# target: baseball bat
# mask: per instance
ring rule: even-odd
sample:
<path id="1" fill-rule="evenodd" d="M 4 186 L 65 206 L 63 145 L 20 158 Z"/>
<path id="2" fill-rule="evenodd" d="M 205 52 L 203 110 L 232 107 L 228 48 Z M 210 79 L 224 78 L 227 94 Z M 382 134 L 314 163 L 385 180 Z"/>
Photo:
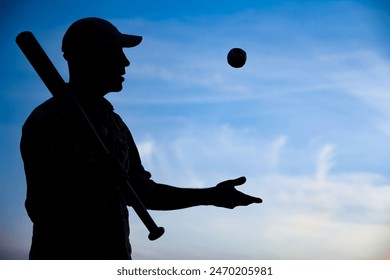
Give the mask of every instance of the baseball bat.
<path id="1" fill-rule="evenodd" d="M 63 79 L 35 37 L 30 31 L 23 31 L 16 38 L 16 42 L 19 47 L 53 96 L 71 109 L 73 113 L 77 114 L 78 120 L 83 126 L 85 132 L 91 142 L 92 146 L 95 147 L 96 152 L 103 156 L 108 156 L 109 152 L 105 145 L 98 134 L 81 106 L 69 91 Z M 133 208 L 136 213 L 149 231 L 148 239 L 152 240 L 156 240 L 164 234 L 164 227 L 158 227 L 131 186 L 127 180 L 123 190 L 131 202 Z"/>

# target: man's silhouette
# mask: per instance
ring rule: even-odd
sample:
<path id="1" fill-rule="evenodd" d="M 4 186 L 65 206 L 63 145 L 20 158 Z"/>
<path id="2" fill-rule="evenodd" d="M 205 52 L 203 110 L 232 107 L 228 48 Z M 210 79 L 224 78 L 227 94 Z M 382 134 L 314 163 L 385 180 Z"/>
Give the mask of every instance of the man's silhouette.
<path id="1" fill-rule="evenodd" d="M 70 26 L 63 37 L 62 50 L 69 67 L 69 88 L 84 110 L 110 153 L 110 157 L 97 156 L 90 147 L 87 138 L 74 115 L 56 99 L 51 98 L 36 108 L 28 118 L 23 127 L 21 143 L 21 152 L 24 162 L 27 184 L 26 210 L 33 223 L 33 236 L 29 259 L 131 259 L 131 249 L 129 241 L 129 227 L 127 206 L 131 206 L 131 201 L 127 201 L 122 192 L 120 186 L 124 180 L 128 180 L 147 209 L 172 210 L 201 205 L 211 205 L 228 208 L 262 202 L 260 198 L 253 197 L 238 191 L 233 187 L 245 183 L 244 177 L 222 182 L 215 187 L 200 189 L 180 188 L 157 183 L 151 180 L 151 174 L 143 168 L 137 148 L 129 130 L 112 106 L 104 97 L 108 93 L 121 91 L 126 67 L 130 64 L 122 49 L 126 47 L 133 47 L 141 43 L 142 37 L 122 34 L 110 22 L 97 18 L 86 18 L 77 21 Z"/>

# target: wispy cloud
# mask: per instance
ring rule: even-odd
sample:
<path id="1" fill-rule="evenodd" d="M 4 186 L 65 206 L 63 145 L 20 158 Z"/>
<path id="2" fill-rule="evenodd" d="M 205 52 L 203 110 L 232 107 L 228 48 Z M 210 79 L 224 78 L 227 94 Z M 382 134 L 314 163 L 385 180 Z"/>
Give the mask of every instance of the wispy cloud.
<path id="1" fill-rule="evenodd" d="M 287 142 L 287 137 L 285 136 L 279 136 L 275 141 L 271 143 L 271 146 L 269 150 L 270 158 L 270 164 L 272 169 L 275 170 L 277 169 L 279 161 L 280 161 L 280 154 L 282 151 Z"/>
<path id="2" fill-rule="evenodd" d="M 317 161 L 317 165 L 316 178 L 317 179 L 319 184 L 325 184 L 327 179 L 328 174 L 333 164 L 332 161 L 333 152 L 334 148 L 331 144 L 327 144 L 320 150 Z"/>

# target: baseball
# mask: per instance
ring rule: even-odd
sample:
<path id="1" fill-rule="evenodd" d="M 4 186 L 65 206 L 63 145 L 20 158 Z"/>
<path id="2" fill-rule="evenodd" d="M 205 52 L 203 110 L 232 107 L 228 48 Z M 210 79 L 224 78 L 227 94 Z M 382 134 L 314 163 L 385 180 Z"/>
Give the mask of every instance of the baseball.
<path id="1" fill-rule="evenodd" d="M 239 48 L 232 48 L 228 53 L 227 57 L 227 61 L 229 65 L 235 68 L 240 68 L 245 65 L 247 57 L 246 53 L 243 49 Z"/>

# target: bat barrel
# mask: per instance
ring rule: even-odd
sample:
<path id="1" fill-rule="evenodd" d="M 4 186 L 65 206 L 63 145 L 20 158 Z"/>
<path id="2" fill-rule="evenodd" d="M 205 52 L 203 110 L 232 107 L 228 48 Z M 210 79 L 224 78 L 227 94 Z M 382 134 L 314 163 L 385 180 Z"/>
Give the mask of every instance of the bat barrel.
<path id="1" fill-rule="evenodd" d="M 19 47 L 42 80 L 54 97 L 65 96 L 67 91 L 66 85 L 64 81 L 39 43 L 36 39 L 34 35 L 29 31 L 24 31 L 19 34 L 16 38 L 16 42 Z"/>

